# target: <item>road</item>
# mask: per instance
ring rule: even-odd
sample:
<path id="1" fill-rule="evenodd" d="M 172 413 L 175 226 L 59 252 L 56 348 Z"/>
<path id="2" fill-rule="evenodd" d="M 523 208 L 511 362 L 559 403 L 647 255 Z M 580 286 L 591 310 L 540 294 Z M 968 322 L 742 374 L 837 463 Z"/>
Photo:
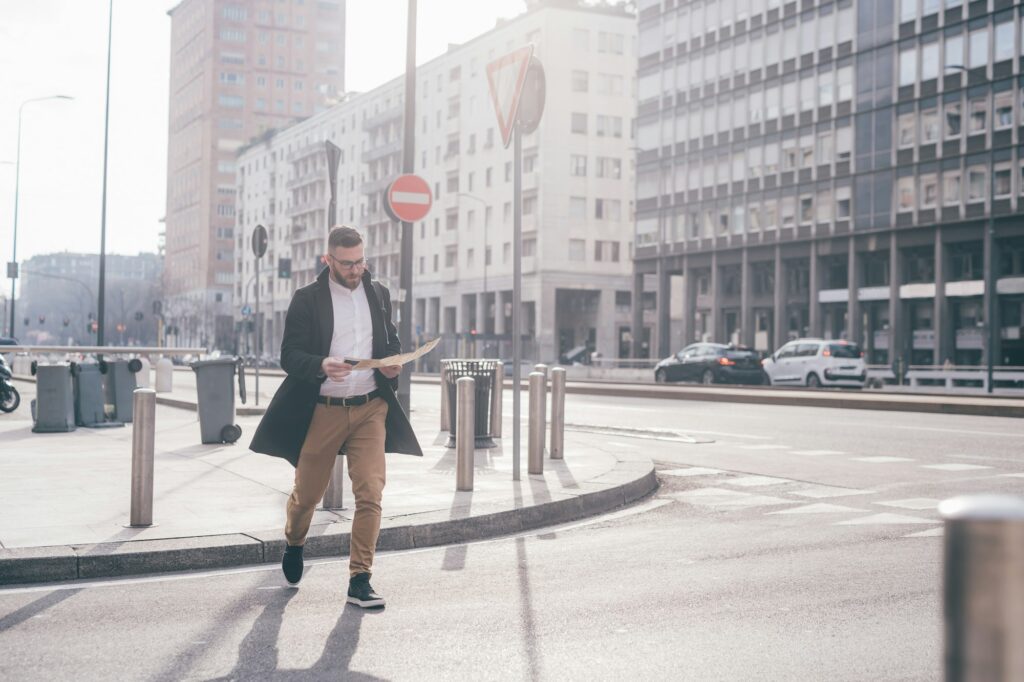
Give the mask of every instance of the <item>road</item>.
<path id="1" fill-rule="evenodd" d="M 651 498 L 618 514 L 537 533 L 472 544 L 379 555 L 374 584 L 390 601 L 383 613 L 364 613 L 344 604 L 344 561 L 317 561 L 298 589 L 285 588 L 275 567 L 69 585 L 0 590 L 0 678 L 25 680 L 73 677 L 85 679 L 429 679 L 933 680 L 941 676 L 941 526 L 934 508 L 937 501 L 958 494 L 987 491 L 1020 492 L 1024 481 L 1024 425 L 1008 419 L 787 407 L 571 396 L 566 409 L 569 427 L 607 434 L 605 448 L 645 451 L 659 463 L 661 487 Z M 436 410 L 435 389 L 414 394 L 416 409 Z"/>

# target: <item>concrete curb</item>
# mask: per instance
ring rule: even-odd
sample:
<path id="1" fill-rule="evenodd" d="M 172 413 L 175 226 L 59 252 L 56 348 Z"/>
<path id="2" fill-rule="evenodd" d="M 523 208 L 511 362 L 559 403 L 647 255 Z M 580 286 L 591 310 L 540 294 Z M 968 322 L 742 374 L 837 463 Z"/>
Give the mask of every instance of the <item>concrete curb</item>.
<path id="1" fill-rule="evenodd" d="M 0 586 L 102 578 L 167 572 L 211 569 L 279 562 L 284 545 L 282 529 L 169 539 L 139 540 L 99 544 L 21 548 L 0 548 Z M 569 491 L 560 499 L 515 509 L 474 506 L 475 515 L 451 520 L 451 511 L 430 512 L 385 520 L 378 543 L 378 550 L 401 550 L 480 540 L 558 524 L 611 511 L 647 496 L 658 487 L 653 463 L 649 461 L 619 461 L 612 470 Z M 349 542 L 348 522 L 313 526 L 307 539 L 305 555 L 309 557 L 347 557 Z M 529 486 L 531 478 L 527 477 L 520 484 Z"/>

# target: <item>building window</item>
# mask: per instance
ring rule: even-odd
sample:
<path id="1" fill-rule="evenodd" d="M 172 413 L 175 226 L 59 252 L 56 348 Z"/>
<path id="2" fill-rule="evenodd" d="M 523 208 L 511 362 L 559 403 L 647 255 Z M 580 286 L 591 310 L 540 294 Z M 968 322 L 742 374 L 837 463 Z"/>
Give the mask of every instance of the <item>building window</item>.
<path id="1" fill-rule="evenodd" d="M 916 117 L 913 111 L 898 115 L 898 146 L 901 148 L 912 147 L 915 142 L 915 129 Z"/>
<path id="2" fill-rule="evenodd" d="M 445 260 L 445 267 L 450 268 L 455 267 L 457 260 L 457 245 L 450 245 L 446 247 Z"/>
<path id="3" fill-rule="evenodd" d="M 588 92 L 588 72 L 576 70 L 572 72 L 571 78 L 572 88 L 573 92 Z"/>
<path id="4" fill-rule="evenodd" d="M 599 198 L 595 200 L 595 218 L 599 220 L 609 220 L 616 221 L 621 220 L 621 201 L 613 199 L 603 199 Z"/>
<path id="5" fill-rule="evenodd" d="M 813 220 L 813 197 L 808 195 L 800 198 L 800 224 L 810 224 Z"/>
<path id="6" fill-rule="evenodd" d="M 621 138 L 623 134 L 623 117 L 603 115 L 598 114 L 596 118 L 596 135 L 599 137 L 610 137 Z"/>
<path id="7" fill-rule="evenodd" d="M 597 163 L 596 176 L 602 178 L 621 179 L 621 159 L 608 157 L 597 157 Z"/>
<path id="8" fill-rule="evenodd" d="M 988 28 L 987 27 L 970 32 L 969 39 L 968 67 L 973 69 L 985 66 L 988 62 L 989 50 L 988 41 L 989 43 Z"/>
<path id="9" fill-rule="evenodd" d="M 569 239 L 569 249 L 568 256 L 570 261 L 585 261 L 585 240 L 581 239 Z"/>
<path id="10" fill-rule="evenodd" d="M 1009 162 L 1002 162 L 995 165 L 993 176 L 993 192 L 995 197 L 1009 197 L 1011 193 L 1011 174 Z"/>
<path id="11" fill-rule="evenodd" d="M 917 57 L 916 48 L 911 48 L 906 50 L 901 51 L 899 55 L 899 86 L 913 85 L 916 81 L 917 77 Z"/>
<path id="12" fill-rule="evenodd" d="M 981 166 L 973 166 L 968 169 L 968 195 L 967 199 L 968 203 L 984 202 L 987 197 L 987 176 L 986 169 Z"/>
<path id="13" fill-rule="evenodd" d="M 584 155 L 579 155 L 573 154 L 570 158 L 570 175 L 577 177 L 585 177 L 587 174 L 587 157 Z"/>
<path id="14" fill-rule="evenodd" d="M 624 35 L 617 33 L 599 32 L 598 37 L 598 52 L 622 55 L 624 52 Z"/>
<path id="15" fill-rule="evenodd" d="M 218 98 L 219 105 L 226 108 L 242 108 L 244 105 L 244 98 L 237 95 L 220 95 Z"/>
<path id="16" fill-rule="evenodd" d="M 958 205 L 962 201 L 961 190 L 961 173 L 958 169 L 954 171 L 947 171 L 943 172 L 943 202 L 945 206 Z"/>
<path id="17" fill-rule="evenodd" d="M 836 190 L 836 219 L 849 219 L 851 215 L 851 187 L 838 187 Z"/>
<path id="18" fill-rule="evenodd" d="M 573 112 L 571 115 L 571 132 L 575 134 L 587 134 L 587 113 L 579 113 Z"/>
<path id="19" fill-rule="evenodd" d="M 900 22 L 903 23 L 913 21 L 917 18 L 917 8 L 918 0 L 900 0 Z"/>
<path id="20" fill-rule="evenodd" d="M 986 95 L 984 98 L 970 100 L 970 107 L 969 134 L 984 133 L 987 128 L 988 106 L 988 100 Z"/>
<path id="21" fill-rule="evenodd" d="M 603 260 L 603 250 L 604 242 L 595 239 L 594 244 L 594 261 L 599 262 Z"/>
<path id="22" fill-rule="evenodd" d="M 960 102 L 947 102 L 944 108 L 945 134 L 945 138 L 958 137 L 961 135 L 962 123 L 962 107 Z"/>
<path id="23" fill-rule="evenodd" d="M 999 130 L 1009 128 L 1013 125 L 1013 106 L 1012 91 L 1007 90 L 994 95 L 994 129 Z"/>
<path id="24" fill-rule="evenodd" d="M 913 176 L 906 176 L 898 179 L 897 184 L 898 201 L 897 210 L 900 212 L 908 212 L 913 210 L 915 205 L 915 188 Z"/>
<path id="25" fill-rule="evenodd" d="M 1014 53 L 1014 22 L 1012 20 L 997 23 L 994 28 L 994 61 L 998 62 L 1011 59 Z"/>
<path id="26" fill-rule="evenodd" d="M 815 218 L 818 223 L 829 223 L 832 219 L 832 213 L 833 207 L 832 192 L 827 189 L 818 192 L 815 199 L 816 207 L 816 216 Z"/>
<path id="27" fill-rule="evenodd" d="M 938 200 L 938 188 L 937 175 L 934 173 L 920 175 L 920 205 L 922 209 L 934 208 L 937 204 Z"/>
<path id="28" fill-rule="evenodd" d="M 936 143 L 939 139 L 939 131 L 938 114 L 936 109 L 931 109 L 921 112 L 921 144 Z"/>
<path id="29" fill-rule="evenodd" d="M 587 203 L 585 197 L 570 197 L 569 212 L 569 216 L 571 219 L 584 220 L 586 219 L 586 207 Z"/>
<path id="30" fill-rule="evenodd" d="M 533 236 L 529 238 L 525 238 L 522 243 L 521 254 L 524 257 L 533 257 L 536 253 L 536 240 Z"/>
<path id="31" fill-rule="evenodd" d="M 530 216 L 536 214 L 537 204 L 537 196 L 535 195 L 528 195 L 523 197 L 522 202 L 522 206 L 523 216 Z"/>
<path id="32" fill-rule="evenodd" d="M 939 46 L 937 42 L 933 42 L 921 47 L 921 77 L 922 81 L 934 79 L 938 77 L 939 61 Z"/>
<path id="33" fill-rule="evenodd" d="M 572 43 L 574 51 L 578 51 L 585 52 L 589 50 L 589 30 L 576 28 L 572 30 Z"/>
<path id="34" fill-rule="evenodd" d="M 946 36 L 944 48 L 944 65 L 946 69 L 946 74 L 949 75 L 953 72 L 950 67 L 963 67 L 965 63 L 964 58 L 964 35 Z"/>
<path id="35" fill-rule="evenodd" d="M 849 125 L 836 129 L 836 160 L 840 162 L 850 160 L 852 149 L 852 133 Z"/>

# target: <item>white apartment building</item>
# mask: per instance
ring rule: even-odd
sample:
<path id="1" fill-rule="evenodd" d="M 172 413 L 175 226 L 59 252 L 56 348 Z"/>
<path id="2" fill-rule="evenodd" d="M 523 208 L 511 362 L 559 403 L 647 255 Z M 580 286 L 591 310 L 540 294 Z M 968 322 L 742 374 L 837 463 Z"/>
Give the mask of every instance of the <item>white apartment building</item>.
<path id="1" fill-rule="evenodd" d="M 513 151 L 502 147 L 487 85 L 486 64 L 517 47 L 532 42 L 547 75 L 547 102 L 539 130 L 523 139 L 523 308 L 524 358 L 550 362 L 574 347 L 585 346 L 609 358 L 628 355 L 632 278 L 633 195 L 634 189 L 632 123 L 635 112 L 636 20 L 623 6 L 579 7 L 537 2 L 527 12 L 417 68 L 415 170 L 429 182 L 435 194 L 431 215 L 414 225 L 413 284 L 413 329 L 419 340 L 444 336 L 441 356 L 466 355 L 511 356 Z M 365 94 L 354 95 L 325 112 L 249 144 L 238 157 L 238 222 L 235 294 L 236 322 L 243 322 L 242 307 L 253 300 L 253 258 L 248 241 L 257 223 L 267 226 L 272 239 L 261 271 L 264 347 L 276 355 L 291 291 L 314 280 L 326 242 L 329 193 L 325 142 L 330 141 L 342 150 L 337 183 L 337 222 L 351 223 L 363 231 L 372 270 L 395 294 L 398 290 L 400 227 L 383 212 L 382 195 L 389 182 L 401 172 L 404 81 L 400 77 Z M 280 278 L 279 262 L 290 259 L 290 278 Z"/>

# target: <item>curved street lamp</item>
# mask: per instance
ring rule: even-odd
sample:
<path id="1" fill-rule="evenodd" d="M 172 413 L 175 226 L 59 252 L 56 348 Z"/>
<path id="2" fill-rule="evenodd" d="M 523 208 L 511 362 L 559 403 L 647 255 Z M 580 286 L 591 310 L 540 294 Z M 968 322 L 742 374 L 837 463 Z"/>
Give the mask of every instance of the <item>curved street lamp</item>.
<path id="1" fill-rule="evenodd" d="M 7 269 L 7 274 L 11 281 L 9 336 L 14 337 L 15 327 L 15 315 L 17 267 L 16 249 L 17 245 L 18 214 L 20 173 L 20 156 L 22 117 L 24 106 L 30 103 L 56 99 L 67 100 L 73 100 L 73 97 L 65 95 L 54 95 L 24 100 L 19 107 L 17 148 L 15 164 L 15 188 L 13 234 L 12 257 Z"/>

